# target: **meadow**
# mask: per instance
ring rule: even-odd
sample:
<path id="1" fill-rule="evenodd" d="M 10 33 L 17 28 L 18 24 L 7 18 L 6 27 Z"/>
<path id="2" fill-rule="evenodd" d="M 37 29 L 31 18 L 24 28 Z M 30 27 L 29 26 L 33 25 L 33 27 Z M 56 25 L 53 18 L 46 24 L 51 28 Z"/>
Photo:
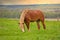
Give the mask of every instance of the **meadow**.
<path id="1" fill-rule="evenodd" d="M 29 33 L 26 27 L 26 24 L 25 27 L 25 32 L 23 33 L 20 28 L 18 24 L 19 20 L 13 19 L 4 18 L 0 18 L 0 40 L 60 40 L 60 21 L 45 21 L 46 25 L 46 30 L 44 30 L 42 25 L 40 21 L 40 25 L 41 27 L 39 31 L 37 28 L 36 22 L 34 22 L 32 23 L 31 21 L 30 25 L 30 29 L 31 31 Z"/>

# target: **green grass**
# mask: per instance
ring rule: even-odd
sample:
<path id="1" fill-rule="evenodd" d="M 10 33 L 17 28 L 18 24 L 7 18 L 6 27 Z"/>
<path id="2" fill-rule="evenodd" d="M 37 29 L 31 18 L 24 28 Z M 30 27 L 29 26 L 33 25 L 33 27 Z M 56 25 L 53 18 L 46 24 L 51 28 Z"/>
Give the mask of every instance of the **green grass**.
<path id="1" fill-rule="evenodd" d="M 28 32 L 28 31 L 25 25 L 25 32 L 23 33 L 20 28 L 18 24 L 19 20 L 13 20 L 5 18 L 0 18 L 0 40 L 60 40 L 60 21 L 45 21 L 46 25 L 46 30 L 44 30 L 42 24 L 40 22 L 41 28 L 39 31 L 37 28 L 36 22 L 31 23 L 30 26 L 30 30 L 32 31 Z"/>

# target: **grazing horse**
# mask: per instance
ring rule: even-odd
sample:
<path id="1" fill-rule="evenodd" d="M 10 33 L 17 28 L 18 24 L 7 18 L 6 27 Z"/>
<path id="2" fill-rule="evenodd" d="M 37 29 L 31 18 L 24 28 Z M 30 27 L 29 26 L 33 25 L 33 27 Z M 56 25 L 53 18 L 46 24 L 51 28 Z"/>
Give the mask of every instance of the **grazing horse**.
<path id="1" fill-rule="evenodd" d="M 38 10 L 34 10 L 26 9 L 24 11 L 23 9 L 21 16 L 20 15 L 20 20 L 19 24 L 22 31 L 23 33 L 24 31 L 24 22 L 26 24 L 28 31 L 30 31 L 29 26 L 30 22 L 32 22 L 36 21 L 38 29 L 39 31 L 40 27 L 39 22 L 41 21 L 43 25 L 43 28 L 46 29 L 44 21 L 44 16 L 42 12 L 43 11 Z"/>

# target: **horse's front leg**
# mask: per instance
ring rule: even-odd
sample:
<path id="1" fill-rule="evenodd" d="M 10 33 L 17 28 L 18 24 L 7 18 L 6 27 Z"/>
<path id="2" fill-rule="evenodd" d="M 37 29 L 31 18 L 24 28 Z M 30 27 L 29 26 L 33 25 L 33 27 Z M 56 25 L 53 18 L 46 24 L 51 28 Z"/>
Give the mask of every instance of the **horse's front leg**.
<path id="1" fill-rule="evenodd" d="M 30 22 L 26 21 L 25 23 L 27 27 L 28 31 L 30 31 L 30 25 L 29 27 Z"/>
<path id="2" fill-rule="evenodd" d="M 46 28 L 44 21 L 42 21 L 43 27 L 45 30 Z"/>
<path id="3" fill-rule="evenodd" d="M 40 25 L 38 20 L 37 22 L 38 30 L 40 30 Z"/>

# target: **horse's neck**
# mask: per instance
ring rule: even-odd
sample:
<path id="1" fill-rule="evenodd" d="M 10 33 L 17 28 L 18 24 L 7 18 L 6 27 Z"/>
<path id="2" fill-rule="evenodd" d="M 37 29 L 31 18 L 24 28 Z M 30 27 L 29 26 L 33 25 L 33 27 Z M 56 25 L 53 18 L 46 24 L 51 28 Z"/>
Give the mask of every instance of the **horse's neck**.
<path id="1" fill-rule="evenodd" d="M 20 18 L 20 23 L 24 23 L 25 14 L 28 12 L 25 10 L 24 10 L 21 15 Z"/>

